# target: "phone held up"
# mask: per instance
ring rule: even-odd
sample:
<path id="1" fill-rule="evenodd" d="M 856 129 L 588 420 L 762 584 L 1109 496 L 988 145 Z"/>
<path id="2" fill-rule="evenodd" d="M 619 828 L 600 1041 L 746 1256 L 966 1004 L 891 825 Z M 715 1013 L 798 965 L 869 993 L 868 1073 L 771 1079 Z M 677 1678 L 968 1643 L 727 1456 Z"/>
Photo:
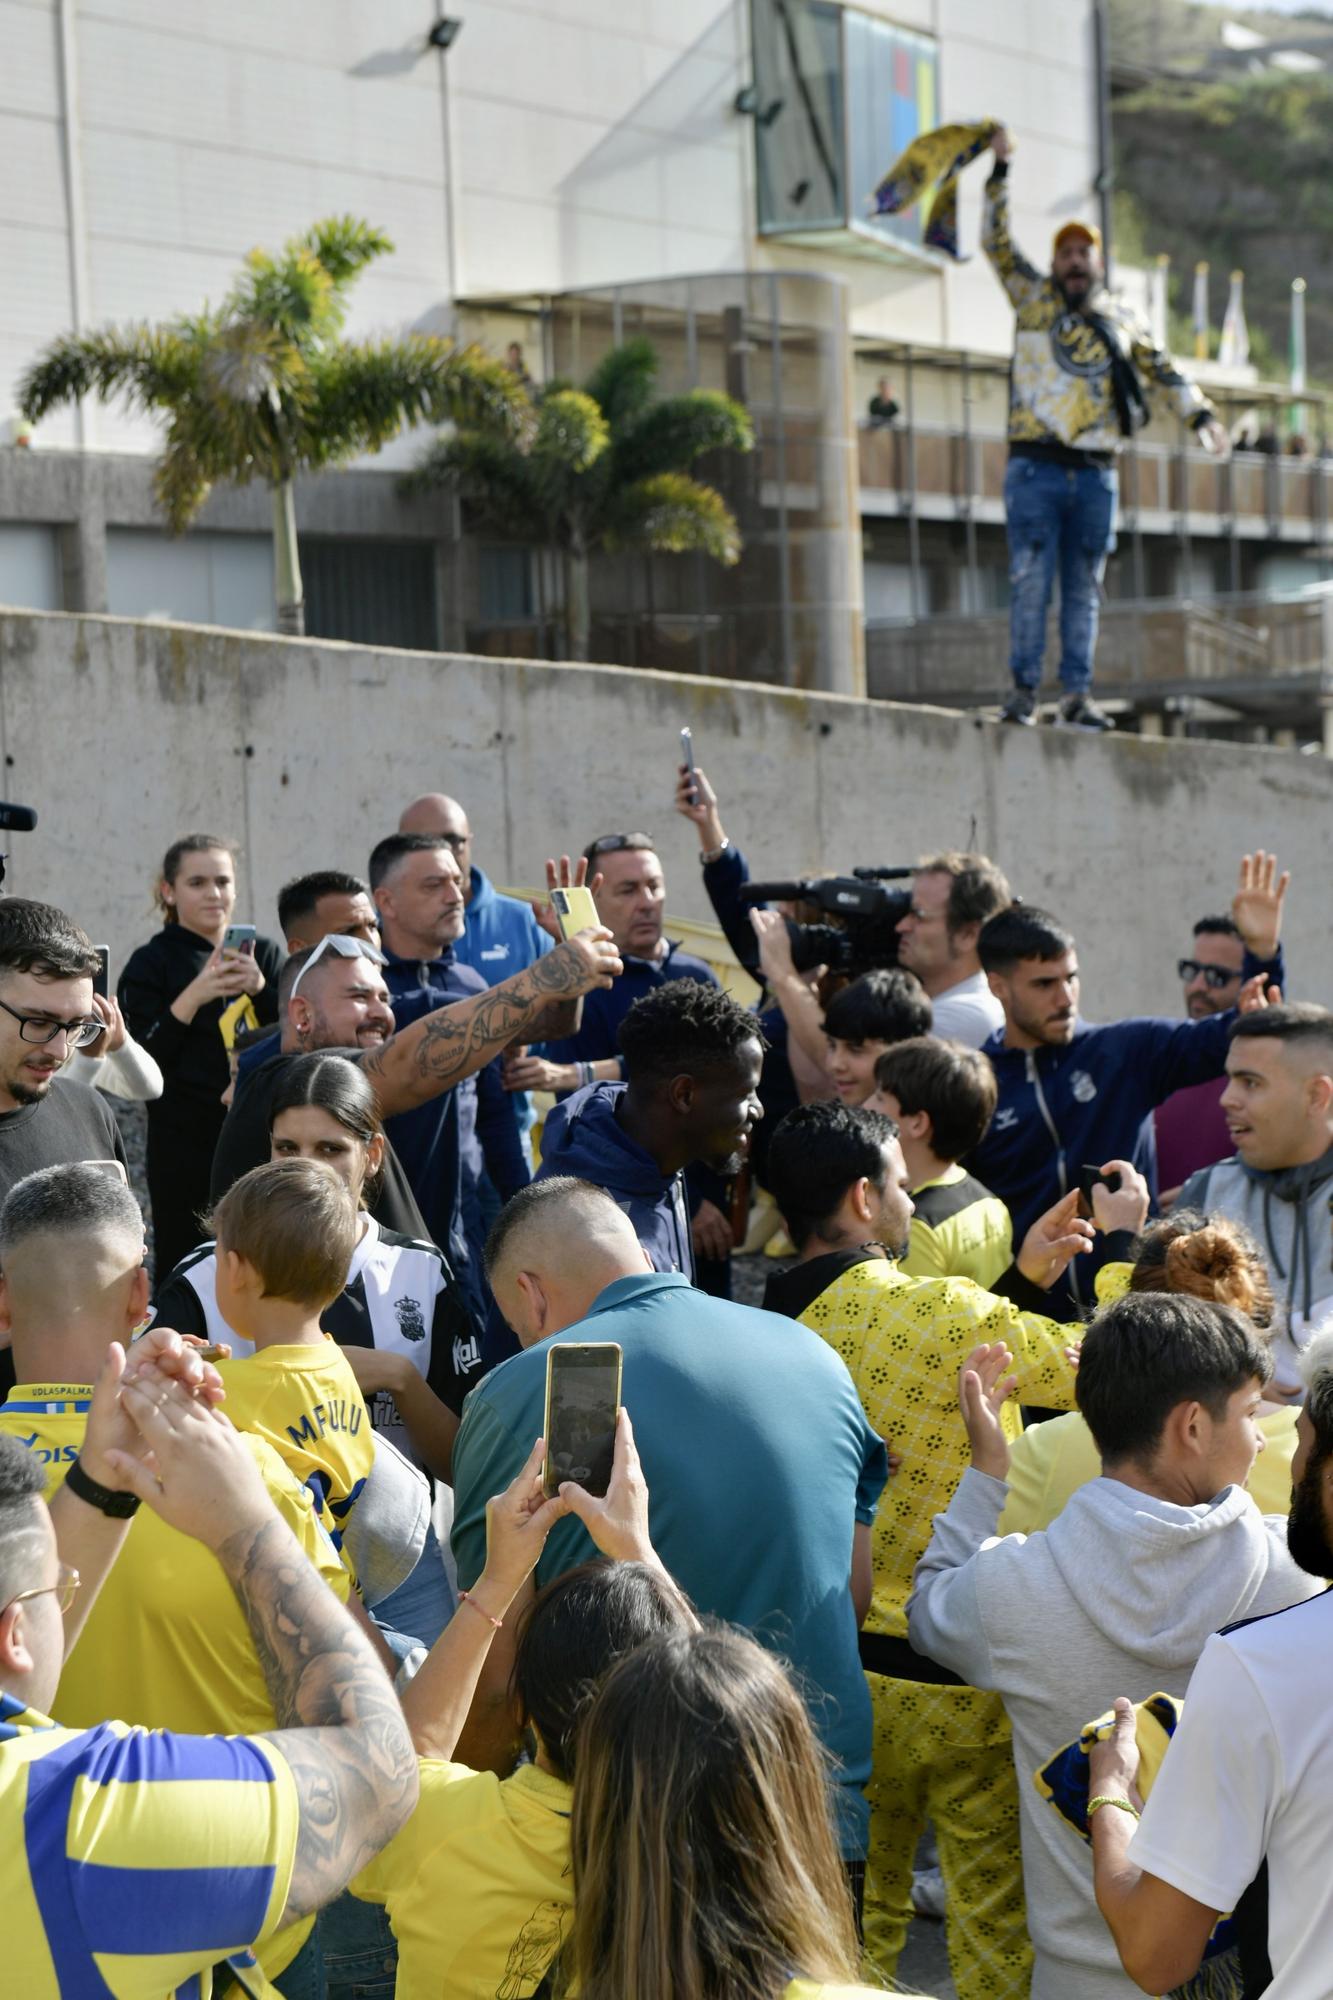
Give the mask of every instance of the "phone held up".
<path id="1" fill-rule="evenodd" d="M 563 1480 L 575 1482 L 597 1497 L 605 1496 L 611 1479 L 618 1411 L 621 1397 L 622 1349 L 618 1343 L 556 1343 L 548 1348 L 544 1432 L 546 1451 L 542 1487 L 547 1496 L 554 1496 Z"/>
<path id="2" fill-rule="evenodd" d="M 229 924 L 225 930 L 220 950 L 224 958 L 239 956 L 254 957 L 256 937 L 256 927 L 252 924 Z"/>
<path id="3" fill-rule="evenodd" d="M 109 948 L 104 945 L 93 946 L 99 961 L 97 970 L 93 974 L 93 993 L 105 999 L 109 998 Z"/>
<path id="4" fill-rule="evenodd" d="M 601 923 L 591 891 L 584 886 L 556 887 L 551 890 L 551 897 L 563 938 L 568 939 L 581 930 L 598 927 Z"/>
<path id="5" fill-rule="evenodd" d="M 1095 1220 L 1093 1204 L 1093 1190 L 1098 1186 L 1102 1186 L 1112 1193 L 1120 1191 L 1121 1177 L 1118 1173 L 1106 1174 L 1097 1166 L 1084 1164 L 1079 1171 L 1079 1192 L 1078 1215 L 1085 1220 Z"/>
<path id="6" fill-rule="evenodd" d="M 695 760 L 691 728 L 685 727 L 680 730 L 680 763 L 690 779 L 691 803 L 697 803 L 697 787 L 694 782 L 695 774 Z"/>

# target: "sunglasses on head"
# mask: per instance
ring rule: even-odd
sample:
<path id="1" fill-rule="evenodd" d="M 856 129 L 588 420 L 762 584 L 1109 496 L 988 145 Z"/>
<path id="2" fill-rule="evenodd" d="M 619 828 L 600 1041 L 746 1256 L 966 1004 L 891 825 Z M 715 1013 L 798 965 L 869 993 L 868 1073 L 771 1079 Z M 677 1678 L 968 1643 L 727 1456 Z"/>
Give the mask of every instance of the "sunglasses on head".
<path id="1" fill-rule="evenodd" d="M 309 958 L 296 977 L 288 997 L 289 1001 L 295 997 L 304 978 L 328 951 L 347 958 L 364 957 L 381 967 L 387 962 L 384 954 L 363 939 L 339 933 L 330 933 L 325 936 L 313 950 Z"/>
<path id="2" fill-rule="evenodd" d="M 652 837 L 644 833 L 617 833 L 600 837 L 591 844 L 588 853 L 593 856 L 620 851 L 656 851 L 656 844 Z"/>
<path id="3" fill-rule="evenodd" d="M 1178 961 L 1178 975 L 1182 982 L 1189 984 L 1202 975 L 1208 988 L 1216 991 L 1239 979 L 1240 973 L 1231 969 L 1186 958 Z"/>

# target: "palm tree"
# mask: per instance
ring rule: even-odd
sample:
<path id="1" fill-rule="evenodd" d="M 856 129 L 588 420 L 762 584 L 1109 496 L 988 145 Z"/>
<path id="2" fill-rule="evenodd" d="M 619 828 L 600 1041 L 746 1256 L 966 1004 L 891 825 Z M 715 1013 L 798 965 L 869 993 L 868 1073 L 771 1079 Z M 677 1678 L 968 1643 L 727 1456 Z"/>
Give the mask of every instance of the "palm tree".
<path id="1" fill-rule="evenodd" d="M 165 416 L 167 436 L 154 481 L 158 503 L 173 534 L 193 521 L 214 482 L 264 479 L 272 492 L 278 630 L 303 633 L 304 609 L 294 506 L 294 478 L 382 448 L 406 423 L 483 423 L 499 437 L 517 428 L 525 403 L 517 382 L 497 360 L 431 335 L 350 343 L 340 338 L 351 283 L 365 266 L 394 247 L 385 234 L 355 217 L 328 218 L 287 243 L 276 258 L 255 249 L 220 306 L 158 325 L 140 324 L 59 338 L 33 364 L 20 386 L 20 409 L 34 423 L 55 407 L 91 394 Z"/>
<path id="2" fill-rule="evenodd" d="M 557 550 L 563 558 L 568 655 L 586 661 L 590 637 L 589 562 L 593 553 L 631 551 L 681 553 L 701 551 L 728 567 L 738 561 L 742 543 L 735 518 L 717 490 L 691 476 L 688 469 L 702 454 L 719 449 L 750 451 L 754 441 L 751 421 L 744 407 L 721 393 L 702 390 L 662 399 L 653 397 L 659 359 L 650 339 L 634 338 L 609 350 L 582 389 L 555 381 L 532 393 L 532 421 L 507 435 L 488 423 L 464 425 L 435 443 L 406 481 L 411 489 L 449 484 L 476 515 L 508 537 Z"/>

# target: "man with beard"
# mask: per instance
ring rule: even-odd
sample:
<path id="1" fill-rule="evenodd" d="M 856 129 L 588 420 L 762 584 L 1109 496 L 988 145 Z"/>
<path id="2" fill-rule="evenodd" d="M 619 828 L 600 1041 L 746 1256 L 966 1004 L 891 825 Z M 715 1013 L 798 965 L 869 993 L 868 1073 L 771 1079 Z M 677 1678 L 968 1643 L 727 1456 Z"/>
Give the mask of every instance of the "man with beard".
<path id="1" fill-rule="evenodd" d="M 1248 1228 L 1262 1247 L 1278 1304 L 1274 1343 L 1276 1392 L 1290 1402 L 1301 1395 L 1300 1352 L 1314 1333 L 1333 1320 L 1333 1011 L 1309 1003 L 1271 1007 L 1233 1019 L 1226 1061 L 1227 1081 L 1221 1101 L 1235 1155 L 1194 1175 L 1182 1189 L 1181 1206 L 1226 1216 Z"/>
<path id="2" fill-rule="evenodd" d="M 621 962 L 605 930 L 583 931 L 504 983 L 465 1000 L 438 1008 L 397 1032 L 377 949 L 358 937 L 330 934 L 309 952 L 294 955 L 283 968 L 279 993 L 282 1031 L 279 1049 L 239 1074 L 236 1094 L 214 1154 L 211 1193 L 215 1202 L 245 1173 L 269 1160 L 270 1106 L 279 1079 L 294 1056 L 317 1049 L 336 1049 L 361 1062 L 375 1089 L 380 1115 L 387 1118 L 431 1101 L 481 1067 L 511 1041 L 541 1032 L 553 1009 L 566 1020 L 579 995 L 617 975 Z M 387 1147 L 383 1183 L 370 1209 L 384 1228 L 418 1239 L 428 1234 L 392 1149 Z"/>
<path id="3" fill-rule="evenodd" d="M 1139 1762 L 1131 1703 L 1117 1699 L 1115 1733 L 1091 1753 L 1090 1795 L 1109 1801 L 1091 1820 L 1097 1900 L 1129 1977 L 1146 1992 L 1165 1993 L 1193 1977 L 1220 1913 L 1232 1911 L 1266 1863 L 1268 1983 L 1260 1982 L 1268 2000 L 1322 2000 L 1329 1990 L 1328 1942 L 1333 1923 L 1333 1874 L 1328 1865 L 1328 1841 L 1333 1828 L 1333 1742 L 1325 1707 L 1329 1655 L 1333 1645 L 1333 1596 L 1326 1590 L 1279 1613 L 1233 1626 L 1208 1641 L 1191 1681 L 1185 1710 L 1146 1806 L 1138 1791 Z M 1309 1577 L 1333 1582 L 1333 1330 L 1316 1335 L 1301 1359 L 1307 1397 L 1300 1415 L 1287 1540 L 1291 1557 Z"/>
<path id="4" fill-rule="evenodd" d="M 1057 571 L 1060 577 L 1061 723 L 1086 729 L 1109 730 L 1112 720 L 1090 698 L 1103 576 L 1114 542 L 1118 487 L 1115 460 L 1122 443 L 1149 419 L 1141 376 L 1149 377 L 1209 451 L 1226 452 L 1228 436 L 1202 391 L 1180 371 L 1127 306 L 1105 289 L 1101 234 L 1083 220 L 1066 221 L 1054 234 L 1050 272 L 1042 273 L 1022 256 L 1009 236 L 1007 181 L 1012 142 L 1002 126 L 993 137 L 995 164 L 987 186 L 982 245 L 1016 313 L 1015 356 L 1010 376 L 1009 461 L 1005 485 L 1011 595 L 1011 670 L 1015 686 L 1001 714 L 1005 722 L 1029 725 L 1035 722 L 1051 596 Z"/>
<path id="5" fill-rule="evenodd" d="M 536 1179 L 574 1177 L 604 1189 L 629 1218 L 653 1270 L 678 1272 L 693 1283 L 695 1266 L 685 1170 L 698 1162 L 723 1179 L 737 1173 L 749 1152 L 751 1136 L 763 1115 L 757 1092 L 765 1044 L 756 1017 L 719 988 L 684 979 L 657 988 L 637 1001 L 620 1024 L 619 1043 L 627 1082 L 590 1084 L 554 1108 L 543 1128 L 542 1165 Z M 490 1315 L 483 1354 L 488 1366 L 517 1352 L 516 1330 L 506 1326 L 497 1303 Z"/>
<path id="6" fill-rule="evenodd" d="M 860 1641 L 875 1717 L 865 1928 L 868 1955 L 880 1975 L 892 1976 L 910 1922 L 913 1857 L 927 1818 L 935 1823 L 948 1896 L 952 1971 L 961 2000 L 1014 2000 L 1026 1995 L 1031 1966 L 1017 1847 L 1018 1811 L 1006 1723 L 1000 1700 L 919 1656 L 908 1642 L 905 1609 L 915 1562 L 927 1546 L 932 1516 L 947 1504 L 967 1464 L 954 1387 L 962 1364 L 979 1340 L 1007 1341 L 1015 1354 L 1021 1398 L 1033 1404 L 1071 1407 L 1075 1378 L 1061 1327 L 959 1278 L 909 1277 L 897 1265 L 908 1241 L 913 1205 L 897 1124 L 883 1113 L 818 1101 L 788 1113 L 770 1139 L 769 1184 L 801 1261 L 769 1279 L 764 1305 L 818 1332 L 849 1366 L 869 1424 L 904 1461 L 881 1500 L 872 1533 L 873 1593 Z M 1031 1288 L 1041 1287 L 1092 1240 L 1092 1226 L 1074 1217 L 1072 1199 L 1041 1220 L 1021 1249 L 1019 1265 Z M 1115 1197 L 1099 1190 L 1098 1221 L 1105 1227 L 1137 1227 L 1147 1206 L 1143 1179 L 1127 1169 L 1126 1185 Z M 1016 1408 L 1004 1419 L 1015 1436 L 1020 1427 Z"/>
<path id="7" fill-rule="evenodd" d="M 623 1349 L 622 1395 L 650 1490 L 650 1529 L 659 1557 L 701 1614 L 737 1623 L 790 1662 L 830 1757 L 833 1799 L 843 1852 L 855 1887 L 865 1855 L 864 1785 L 870 1767 L 870 1708 L 857 1656 L 856 1630 L 868 1587 L 870 1522 L 887 1473 L 883 1445 L 865 1419 L 846 1368 L 815 1334 L 789 1320 L 699 1292 L 679 1270 L 654 1271 L 629 1219 L 609 1195 L 583 1181 L 559 1177 L 536 1181 L 507 1204 L 487 1245 L 487 1273 L 494 1295 L 524 1349 L 485 1378 L 469 1395 L 454 1451 L 455 1515 L 453 1543 L 460 1586 L 469 1588 L 485 1563 L 487 1507 L 506 1466 L 521 1467 L 542 1427 L 549 1343 L 615 1342 Z M 520 1727 L 509 1692 L 514 1629 L 533 1584 L 526 1585 L 495 1640 L 456 1756 L 476 1768 L 511 1769 Z M 538 1588 L 594 1553 L 580 1522 L 558 1522 L 534 1574 Z M 720 1143 L 734 1143 L 747 1114 L 735 1101 L 713 1112 Z M 743 1060 L 753 1086 L 760 1051 L 754 1038 Z M 709 1085 L 696 1077 L 688 1092 L 701 1097 Z"/>
<path id="8" fill-rule="evenodd" d="M 1073 936 L 1054 916 L 1028 904 L 1015 904 L 983 925 L 977 949 L 992 991 L 1004 1009 L 1005 1025 L 984 1047 L 996 1073 L 999 1101 L 988 1132 L 965 1164 L 1010 1210 L 1016 1244 L 1039 1215 L 1078 1185 L 1081 1170 L 1128 1158 L 1141 1167 L 1155 1193 L 1156 1177 L 1148 1119 L 1156 1106 L 1182 1086 L 1222 1077 L 1235 1010 L 1197 1020 L 1135 1018 L 1095 1027 L 1081 1020 L 1078 956 Z M 1287 877 L 1277 878 L 1273 855 L 1243 856 L 1232 914 L 1247 951 L 1239 1009 L 1262 1010 L 1266 1001 L 1266 969 L 1277 952 Z M 1106 1254 L 1102 1247 L 1070 1270 L 1053 1295 L 1049 1310 L 1057 1318 L 1083 1317 L 1093 1298 L 1092 1281 Z"/>

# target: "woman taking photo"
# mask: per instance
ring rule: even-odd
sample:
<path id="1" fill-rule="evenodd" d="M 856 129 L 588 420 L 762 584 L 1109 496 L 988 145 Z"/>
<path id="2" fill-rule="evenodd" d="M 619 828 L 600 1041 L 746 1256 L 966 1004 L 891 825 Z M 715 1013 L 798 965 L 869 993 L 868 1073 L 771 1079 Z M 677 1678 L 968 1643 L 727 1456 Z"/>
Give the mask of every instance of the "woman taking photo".
<path id="1" fill-rule="evenodd" d="M 283 954 L 271 939 L 256 938 L 253 951 L 222 952 L 224 936 L 233 914 L 236 896 L 234 857 L 225 843 L 209 833 L 191 833 L 174 842 L 165 855 L 154 896 L 163 918 L 161 931 L 132 954 L 122 972 L 117 995 L 130 1034 L 158 1064 L 164 1080 L 163 1094 L 148 1105 L 147 1173 L 153 1220 L 156 1271 L 165 1275 L 203 1237 L 199 1216 L 208 1206 L 212 1154 L 226 1113 L 221 1101 L 229 1081 L 228 1049 L 237 1026 L 271 1025 L 276 1019 L 277 976 Z"/>

